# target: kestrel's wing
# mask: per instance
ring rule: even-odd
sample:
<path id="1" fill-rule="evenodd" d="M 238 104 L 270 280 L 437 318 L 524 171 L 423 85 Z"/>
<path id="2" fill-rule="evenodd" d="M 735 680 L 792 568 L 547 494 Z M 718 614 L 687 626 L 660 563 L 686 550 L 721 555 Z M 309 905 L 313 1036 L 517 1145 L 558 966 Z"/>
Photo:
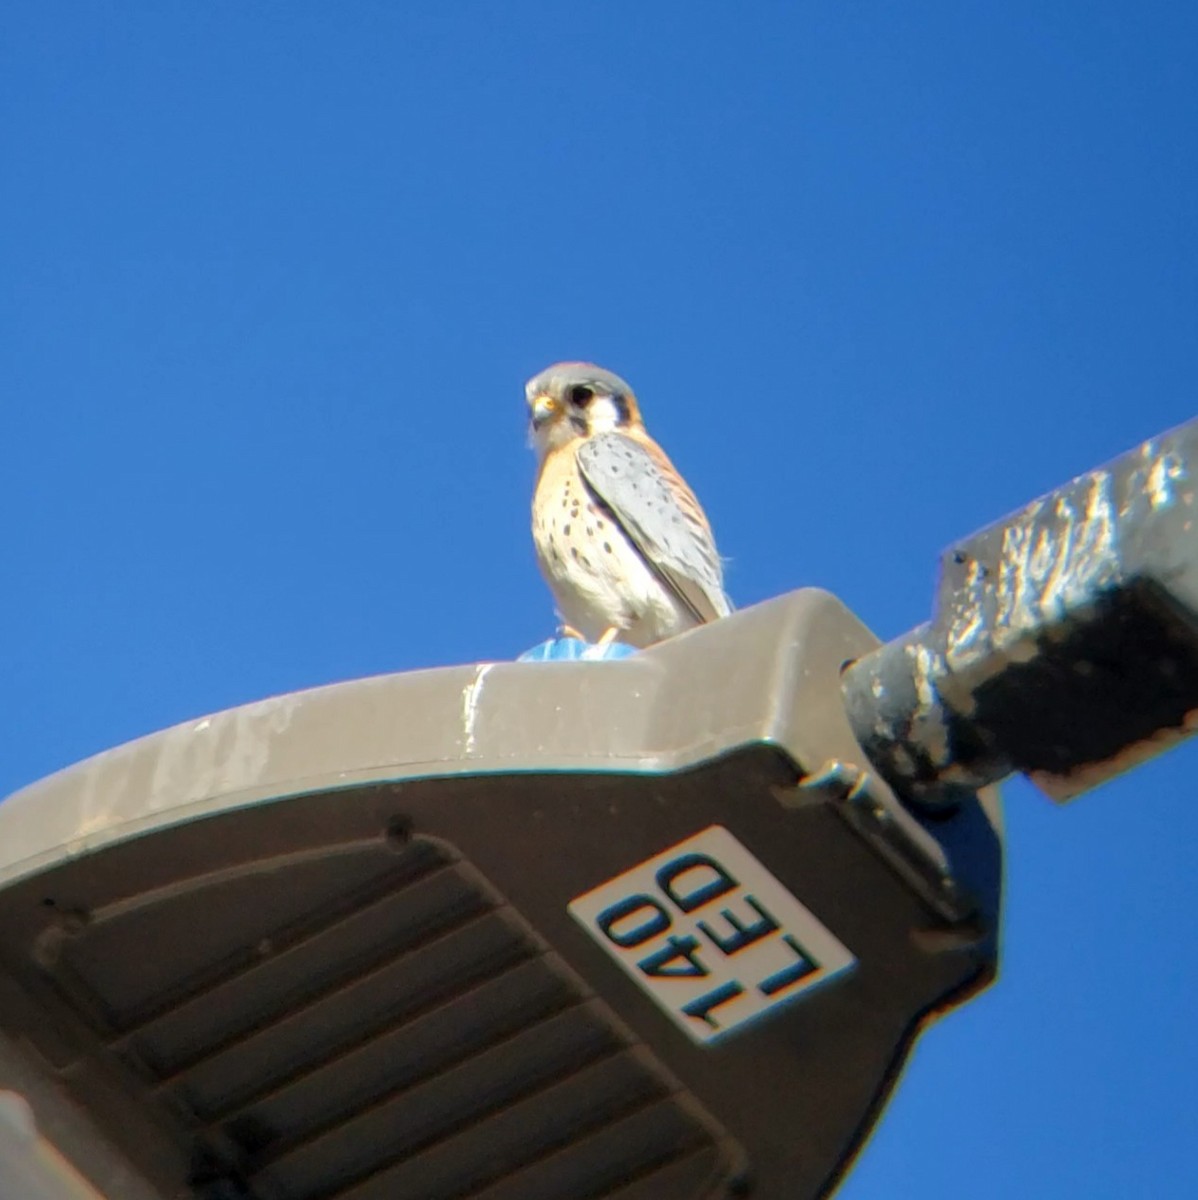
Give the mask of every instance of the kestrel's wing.
<path id="1" fill-rule="evenodd" d="M 576 457 L 584 479 L 606 506 L 643 557 L 700 624 L 730 613 L 732 609 L 723 589 L 722 568 L 707 521 L 692 494 L 645 445 L 614 430 L 599 434 L 580 443 Z"/>

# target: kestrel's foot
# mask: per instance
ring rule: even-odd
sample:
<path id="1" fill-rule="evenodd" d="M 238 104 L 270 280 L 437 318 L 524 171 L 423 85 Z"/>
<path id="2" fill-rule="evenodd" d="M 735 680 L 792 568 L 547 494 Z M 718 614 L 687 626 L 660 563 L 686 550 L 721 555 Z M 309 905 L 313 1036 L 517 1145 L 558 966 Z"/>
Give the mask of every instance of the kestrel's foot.
<path id="1" fill-rule="evenodd" d="M 873 774 L 854 763 L 832 758 L 827 760 L 816 770 L 801 776 L 798 782 L 798 787 L 811 789 L 824 788 L 833 788 L 847 800 L 856 800 L 870 789 L 873 779 Z"/>
<path id="2" fill-rule="evenodd" d="M 620 631 L 619 627 L 613 626 L 605 630 L 595 645 L 601 649 L 605 649 L 615 641 Z"/>
<path id="3" fill-rule="evenodd" d="M 586 643 L 587 639 L 578 631 L 571 626 L 566 624 L 561 624 L 558 628 L 558 637 L 561 639 L 571 639 Z"/>

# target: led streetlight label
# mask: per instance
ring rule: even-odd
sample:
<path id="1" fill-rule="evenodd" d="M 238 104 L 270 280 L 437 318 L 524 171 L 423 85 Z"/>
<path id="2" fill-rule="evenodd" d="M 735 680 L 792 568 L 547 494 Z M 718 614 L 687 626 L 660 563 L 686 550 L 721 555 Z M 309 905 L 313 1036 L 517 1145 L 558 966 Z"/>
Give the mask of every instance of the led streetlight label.
<path id="1" fill-rule="evenodd" d="M 708 1043 L 794 999 L 853 965 L 855 959 L 845 946 L 725 828 L 714 825 L 570 902 L 568 911 L 697 1043 Z"/>

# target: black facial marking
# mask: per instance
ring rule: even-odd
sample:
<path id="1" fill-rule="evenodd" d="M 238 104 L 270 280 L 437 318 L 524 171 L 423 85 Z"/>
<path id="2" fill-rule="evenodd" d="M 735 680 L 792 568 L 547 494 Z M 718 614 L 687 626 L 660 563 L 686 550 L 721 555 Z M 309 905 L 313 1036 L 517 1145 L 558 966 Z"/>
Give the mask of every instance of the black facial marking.
<path id="1" fill-rule="evenodd" d="M 577 407 L 584 408 L 594 399 L 596 393 L 592 387 L 585 385 L 575 385 L 570 389 L 569 396 L 570 402 Z"/>

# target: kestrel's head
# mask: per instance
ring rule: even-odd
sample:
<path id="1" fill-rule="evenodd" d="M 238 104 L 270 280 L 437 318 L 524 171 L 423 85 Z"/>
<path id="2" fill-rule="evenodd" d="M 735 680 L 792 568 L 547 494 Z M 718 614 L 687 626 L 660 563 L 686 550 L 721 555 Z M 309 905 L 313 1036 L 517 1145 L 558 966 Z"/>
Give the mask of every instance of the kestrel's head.
<path id="1" fill-rule="evenodd" d="M 630 386 L 617 375 L 593 364 L 580 362 L 562 362 L 549 367 L 528 382 L 525 390 L 529 409 L 531 439 L 541 455 L 576 438 L 584 438 L 605 430 L 641 427 L 642 423 L 638 404 Z"/>

